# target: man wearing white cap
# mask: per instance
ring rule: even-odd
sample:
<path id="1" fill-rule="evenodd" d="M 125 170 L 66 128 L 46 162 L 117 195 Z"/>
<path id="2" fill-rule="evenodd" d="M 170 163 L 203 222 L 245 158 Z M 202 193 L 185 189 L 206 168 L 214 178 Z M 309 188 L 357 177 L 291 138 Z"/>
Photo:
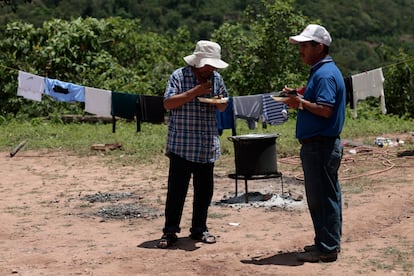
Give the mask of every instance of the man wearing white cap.
<path id="1" fill-rule="evenodd" d="M 291 107 L 299 109 L 296 126 L 296 138 L 302 143 L 300 154 L 304 176 L 307 201 L 315 232 L 314 244 L 303 247 L 305 252 L 299 253 L 298 260 L 306 262 L 329 262 L 336 261 L 340 246 L 342 230 L 342 208 L 341 204 L 342 198 L 340 185 L 338 179 L 338 171 L 343 153 L 343 147 L 340 136 L 345 120 L 345 86 L 342 74 L 329 54 L 329 50 L 332 40 L 328 31 L 320 25 L 309 24 L 301 34 L 289 37 L 289 42 L 299 45 L 299 53 L 303 62 L 311 67 L 310 73 L 304 94 L 291 96 L 288 103 Z"/>
<path id="2" fill-rule="evenodd" d="M 228 64 L 221 59 L 221 48 L 219 44 L 210 41 L 202 40 L 197 42 L 195 50 L 191 55 L 184 57 L 187 66 L 175 70 L 171 75 L 168 81 L 164 96 L 164 108 L 169 111 L 168 130 L 166 153 L 170 160 L 167 196 L 165 210 L 165 223 L 162 236 L 157 246 L 161 248 L 167 248 L 174 244 L 178 238 L 176 233 L 180 232 L 180 224 L 183 208 L 191 177 L 193 178 L 194 196 L 193 203 L 192 224 L 190 230 L 190 237 L 194 240 L 209 243 L 216 243 L 216 237 L 209 233 L 206 222 L 207 216 L 213 193 L 214 181 L 213 175 L 214 163 L 221 155 L 220 144 L 216 115 L 216 109 L 224 111 L 227 105 L 224 99 L 228 96 L 223 79 L 216 69 L 226 68 Z"/>

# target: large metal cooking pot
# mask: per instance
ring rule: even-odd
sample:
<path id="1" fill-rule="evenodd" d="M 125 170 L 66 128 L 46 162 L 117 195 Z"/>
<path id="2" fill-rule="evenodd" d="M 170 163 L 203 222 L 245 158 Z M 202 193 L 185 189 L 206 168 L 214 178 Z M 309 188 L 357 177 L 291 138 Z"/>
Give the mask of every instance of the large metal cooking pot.
<path id="1" fill-rule="evenodd" d="M 259 175 L 268 175 L 277 173 L 276 146 L 276 139 L 280 134 L 248 134 L 246 135 L 232 136 L 227 138 L 234 143 L 236 175 L 250 176 Z"/>

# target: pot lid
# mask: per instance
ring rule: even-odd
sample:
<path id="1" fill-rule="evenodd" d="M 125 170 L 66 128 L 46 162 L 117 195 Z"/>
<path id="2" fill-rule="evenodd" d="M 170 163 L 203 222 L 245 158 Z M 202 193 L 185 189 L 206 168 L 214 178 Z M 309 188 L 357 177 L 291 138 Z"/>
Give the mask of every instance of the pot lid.
<path id="1" fill-rule="evenodd" d="M 231 136 L 227 138 L 231 141 L 246 140 L 252 140 L 269 139 L 273 139 L 278 137 L 281 135 L 278 133 L 273 133 L 269 134 L 247 134 L 245 135 Z"/>

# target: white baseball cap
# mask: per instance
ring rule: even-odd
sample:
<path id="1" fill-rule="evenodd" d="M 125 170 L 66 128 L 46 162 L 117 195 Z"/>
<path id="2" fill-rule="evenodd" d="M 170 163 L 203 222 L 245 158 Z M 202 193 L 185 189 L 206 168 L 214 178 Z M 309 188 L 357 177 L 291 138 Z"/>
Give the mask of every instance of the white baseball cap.
<path id="1" fill-rule="evenodd" d="M 229 64 L 221 60 L 221 49 L 220 45 L 214 42 L 205 40 L 201 40 L 197 42 L 196 47 L 192 55 L 187 55 L 184 59 L 188 65 L 198 68 L 200 68 L 206 65 L 209 65 L 214 67 L 220 69 L 226 68 Z"/>
<path id="2" fill-rule="evenodd" d="M 313 41 L 323 44 L 327 46 L 330 46 L 332 39 L 328 31 L 322 26 L 315 24 L 309 24 L 303 31 L 301 34 L 294 36 L 289 37 L 289 42 L 294 43 L 292 44 L 297 44 L 302 42 Z"/>

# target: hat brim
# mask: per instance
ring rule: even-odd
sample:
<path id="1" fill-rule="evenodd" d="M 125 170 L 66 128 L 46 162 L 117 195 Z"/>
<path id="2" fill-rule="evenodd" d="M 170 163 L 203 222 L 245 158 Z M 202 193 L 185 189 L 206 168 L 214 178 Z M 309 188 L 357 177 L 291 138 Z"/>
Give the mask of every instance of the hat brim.
<path id="1" fill-rule="evenodd" d="M 222 69 L 226 68 L 229 64 L 225 62 L 220 59 L 214 58 L 199 58 L 195 55 L 194 54 L 184 57 L 185 62 L 189 65 L 194 67 L 199 68 L 206 66 L 204 65 L 209 65 L 215 68 Z"/>
<path id="2" fill-rule="evenodd" d="M 301 35 L 295 35 L 297 36 L 293 36 L 289 37 L 289 42 L 293 44 L 299 44 L 297 43 L 312 41 L 312 39 L 308 37 Z"/>

